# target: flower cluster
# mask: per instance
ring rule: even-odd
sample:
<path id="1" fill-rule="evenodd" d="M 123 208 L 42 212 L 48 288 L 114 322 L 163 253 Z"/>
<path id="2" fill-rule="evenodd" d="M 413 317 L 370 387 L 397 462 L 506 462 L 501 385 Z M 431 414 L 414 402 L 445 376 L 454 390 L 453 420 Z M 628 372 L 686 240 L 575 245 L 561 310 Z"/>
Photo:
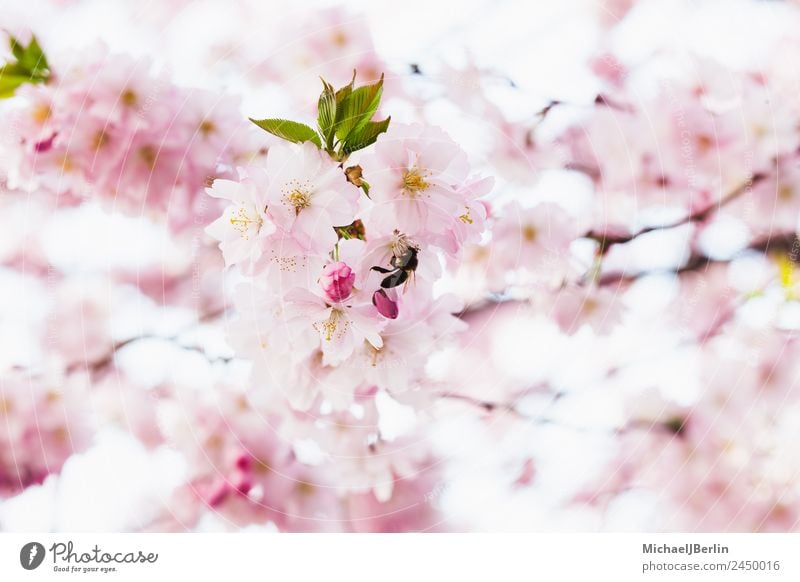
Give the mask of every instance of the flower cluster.
<path id="1" fill-rule="evenodd" d="M 188 461 L 190 471 L 185 484 L 177 488 L 153 523 L 157 528 L 170 530 L 195 527 L 203 520 L 219 520 L 225 527 L 271 523 L 284 531 L 408 531 L 436 529 L 440 516 L 430 504 L 420 504 L 420 499 L 430 494 L 439 475 L 425 446 L 416 445 L 408 438 L 389 443 L 376 439 L 377 412 L 372 396 L 358 400 L 364 408 L 360 419 L 348 412 L 340 412 L 316 423 L 303 421 L 296 416 L 291 423 L 281 419 L 281 410 L 259 389 L 243 391 L 227 383 L 219 383 L 212 392 L 192 393 L 191 389 L 177 389 L 160 401 L 163 435 Z M 300 459 L 292 444 L 301 438 L 320 443 L 333 443 L 333 448 L 324 459 Z"/>
<path id="2" fill-rule="evenodd" d="M 239 118 L 237 101 L 208 91 L 178 88 L 163 74 L 155 73 L 149 60 L 108 53 L 103 47 L 88 50 L 80 65 L 57 73 L 47 70 L 46 82 L 28 83 L 16 89 L 9 114 L 4 116 L 3 164 L 1 169 L 8 189 L 47 190 L 59 194 L 61 204 L 94 199 L 128 214 L 154 216 L 168 214 L 170 224 L 175 230 L 192 224 L 203 187 L 229 167 L 257 155 L 259 146 L 252 140 L 253 135 Z"/>
<path id="3" fill-rule="evenodd" d="M 4 426 L 0 434 L 0 498 L 17 493 L 32 485 L 42 483 L 49 474 L 59 472 L 66 459 L 71 455 L 88 447 L 92 434 L 90 422 L 82 408 L 88 394 L 86 378 L 82 376 L 74 376 L 67 379 L 55 374 L 31 374 L 18 370 L 8 370 L 0 374 L 0 425 Z"/>
<path id="4" fill-rule="evenodd" d="M 800 112 L 794 51 L 800 40 L 791 29 L 759 70 L 664 47 L 630 52 L 627 22 L 656 14 L 662 3 L 607 0 L 596 16 L 598 51 L 559 54 L 580 59 L 583 82 L 567 90 L 544 74 L 556 62 L 533 46 L 525 59 L 467 59 L 459 66 L 430 54 L 386 61 L 376 48 L 394 44 L 389 37 L 373 40 L 367 20 L 338 7 L 277 18 L 271 2 L 195 3 L 178 0 L 136 20 L 166 29 L 139 47 L 155 60 L 110 54 L 103 49 L 45 55 L 36 37 L 11 36 L 0 74 L 0 227 L 0 493 L 3 528 L 14 529 L 37 511 L 54 507 L 56 527 L 76 488 L 95 503 L 95 491 L 114 490 L 114 503 L 135 508 L 119 526 L 161 530 L 261 527 L 290 531 L 428 531 L 455 527 L 477 529 L 615 528 L 783 531 L 798 529 L 797 332 L 800 327 L 800 173 Z M 177 60 L 179 78 L 241 92 L 246 110 L 269 106 L 302 117 L 316 108 L 313 124 L 278 118 L 246 120 L 237 99 L 179 86 L 153 65 Z M 324 78 L 319 99 L 303 101 L 320 77 Z M 83 17 L 64 2 L 46 10 Z M 118 503 L 121 495 L 142 496 L 142 505 Z M 113 462 L 137 475 L 130 479 L 108 468 Z M 40 502 L 59 484 L 57 504 Z M 120 447 L 140 453 L 143 471 Z M 199 28 L 166 25 L 196 18 Z"/>
<path id="5" fill-rule="evenodd" d="M 242 317 L 231 330 L 231 342 L 255 363 L 253 382 L 283 393 L 295 409 L 306 410 L 326 401 L 337 409 L 345 409 L 359 392 L 370 390 L 406 391 L 421 379 L 426 358 L 436 344 L 460 327 L 452 315 L 459 307 L 446 297 L 436 298 L 432 287 L 441 273 L 442 257 L 457 257 L 463 243 L 480 237 L 487 209 L 477 198 L 488 190 L 488 181 L 477 182 L 470 174 L 466 154 L 442 131 L 417 125 L 403 126 L 369 120 L 378 107 L 382 83 L 355 88 L 352 83 L 336 92 L 326 83 L 320 99 L 319 136 L 308 126 L 283 120 L 262 120 L 255 123 L 281 137 L 298 143 L 272 146 L 264 165 L 241 168 L 239 181 L 217 179 L 208 193 L 231 203 L 207 231 L 218 240 L 228 266 L 235 266 L 250 279 L 240 287 L 235 304 Z M 359 164 L 344 168 L 344 162 L 357 149 L 365 149 Z"/>
<path id="6" fill-rule="evenodd" d="M 376 400 L 382 392 L 407 405 L 418 402 L 426 380 L 425 367 L 428 358 L 464 326 L 454 315 L 461 308 L 453 296 L 437 296 L 433 286 L 442 275 L 442 262 L 457 258 L 464 243 L 477 240 L 483 231 L 487 208 L 478 198 L 487 192 L 492 183 L 472 177 L 465 153 L 441 130 L 417 125 L 403 126 L 370 120 L 379 105 L 383 82 L 356 88 L 353 83 L 335 92 L 326 82 L 319 103 L 319 135 L 308 126 L 284 120 L 258 120 L 257 125 L 293 143 L 271 146 L 264 164 L 241 168 L 239 180 L 216 179 L 208 194 L 230 201 L 222 216 L 206 230 L 219 241 L 227 264 L 247 277 L 237 290 L 233 301 L 240 317 L 229 326 L 229 339 L 239 356 L 253 361 L 252 389 L 270 394 L 276 411 L 285 410 L 283 423 L 314 441 L 335 460 L 337 491 L 375 495 L 378 502 L 390 500 L 396 481 L 406 487 L 429 458 L 426 450 L 411 459 L 406 449 L 382 437 Z M 357 151 L 360 164 L 344 167 Z"/>

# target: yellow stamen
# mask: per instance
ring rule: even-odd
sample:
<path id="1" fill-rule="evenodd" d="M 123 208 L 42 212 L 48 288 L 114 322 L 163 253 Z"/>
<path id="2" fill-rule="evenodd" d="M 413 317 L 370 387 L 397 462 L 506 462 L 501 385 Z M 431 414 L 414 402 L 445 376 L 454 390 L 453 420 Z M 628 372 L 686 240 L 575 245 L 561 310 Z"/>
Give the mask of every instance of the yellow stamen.
<path id="1" fill-rule="evenodd" d="M 324 333 L 325 341 L 331 341 L 335 338 L 340 340 L 344 335 L 349 327 L 350 323 L 349 319 L 343 316 L 342 312 L 334 308 L 327 320 L 314 323 L 314 328 L 319 332 Z"/>
<path id="2" fill-rule="evenodd" d="M 523 237 L 525 241 L 531 243 L 535 241 L 538 236 L 538 232 L 536 228 L 532 225 L 525 225 L 522 230 Z"/>
<path id="3" fill-rule="evenodd" d="M 429 183 L 425 181 L 425 172 L 413 167 L 405 172 L 403 176 L 403 182 L 402 187 L 404 196 L 407 193 L 411 198 L 416 197 L 417 193 L 425 191 L 429 187 Z"/>
<path id="4" fill-rule="evenodd" d="M 216 132 L 216 125 L 211 121 L 206 119 L 201 122 L 199 126 L 199 130 L 202 135 L 207 138 L 210 134 Z"/>
<path id="5" fill-rule="evenodd" d="M 65 172 L 69 172 L 73 171 L 75 167 L 73 163 L 69 157 L 65 155 L 62 160 L 62 170 Z"/>
<path id="6" fill-rule="evenodd" d="M 122 92 L 121 96 L 121 100 L 123 104 L 127 107 L 132 107 L 136 105 L 138 101 L 138 96 L 132 89 L 127 89 Z"/>
<path id="7" fill-rule="evenodd" d="M 331 39 L 334 45 L 341 48 L 347 45 L 348 39 L 347 35 L 341 30 L 337 30 L 332 36 Z"/>
<path id="8" fill-rule="evenodd" d="M 268 460 L 260 459 L 255 458 L 253 465 L 253 469 L 255 473 L 263 475 L 268 473 L 272 471 L 271 465 Z"/>
<path id="9" fill-rule="evenodd" d="M 99 130 L 95 135 L 92 140 L 91 144 L 94 150 L 99 150 L 105 146 L 110 140 L 108 133 L 104 130 Z"/>
<path id="10" fill-rule="evenodd" d="M 299 496 L 304 497 L 309 496 L 314 493 L 315 489 L 314 485 L 310 483 L 303 481 L 299 481 L 296 486 L 296 492 Z"/>
<path id="11" fill-rule="evenodd" d="M 263 220 L 261 216 L 257 215 L 254 217 L 250 214 L 248 212 L 246 208 L 242 206 L 236 210 L 229 220 L 230 223 L 236 231 L 238 231 L 245 240 L 249 239 L 249 234 L 254 224 L 257 233 L 263 224 Z"/>
<path id="12" fill-rule="evenodd" d="M 51 117 L 52 113 L 52 109 L 48 104 L 40 103 L 34 107 L 32 112 L 32 116 L 35 122 L 41 125 L 45 122 Z"/>
<path id="13" fill-rule="evenodd" d="M 293 190 L 288 197 L 289 202 L 298 212 L 310 206 L 310 197 L 304 192 L 300 190 Z"/>
<path id="14" fill-rule="evenodd" d="M 140 157 L 147 167 L 151 170 L 155 168 L 156 163 L 158 155 L 156 148 L 150 145 L 147 145 L 140 148 L 138 153 Z"/>
<path id="15" fill-rule="evenodd" d="M 292 180 L 283 187 L 283 195 L 281 201 L 287 206 L 295 210 L 296 215 L 299 215 L 302 210 L 311 206 L 312 200 L 312 194 L 314 190 L 313 185 L 307 182 L 301 182 L 297 180 Z"/>

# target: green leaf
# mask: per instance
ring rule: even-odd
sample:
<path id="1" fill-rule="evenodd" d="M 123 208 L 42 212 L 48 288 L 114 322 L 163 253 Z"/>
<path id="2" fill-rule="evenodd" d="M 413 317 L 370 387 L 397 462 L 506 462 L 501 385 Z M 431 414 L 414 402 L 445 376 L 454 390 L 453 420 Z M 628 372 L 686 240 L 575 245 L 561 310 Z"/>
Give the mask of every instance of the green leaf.
<path id="1" fill-rule="evenodd" d="M 12 96 L 18 87 L 29 81 L 29 77 L 9 74 L 0 69 L 0 99 L 8 98 Z"/>
<path id="2" fill-rule="evenodd" d="M 390 123 L 391 117 L 387 117 L 385 120 L 376 122 L 369 121 L 360 129 L 350 134 L 343 147 L 343 152 L 349 154 L 353 152 L 367 147 L 374 144 L 380 134 L 386 132 Z"/>
<path id="3" fill-rule="evenodd" d="M 27 82 L 39 82 L 35 79 L 32 79 L 29 72 L 22 67 L 15 63 L 10 63 L 0 67 L 0 98 L 7 98 L 12 96 L 17 88 Z"/>
<path id="4" fill-rule="evenodd" d="M 32 36 L 31 40 L 25 51 L 23 58 L 18 58 L 19 63 L 33 72 L 39 75 L 46 71 L 49 72 L 49 64 L 45 55 L 35 36 Z"/>
<path id="5" fill-rule="evenodd" d="M 350 83 L 336 91 L 336 101 L 337 107 L 353 92 L 356 75 L 356 70 L 354 70 L 353 76 Z"/>
<path id="6" fill-rule="evenodd" d="M 35 36 L 31 40 L 27 46 L 23 46 L 14 35 L 9 35 L 9 43 L 12 54 L 16 60 L 5 64 L 0 69 L 0 98 L 7 98 L 12 96 L 17 88 L 26 82 L 35 83 L 45 82 L 49 77 L 50 72 L 47 60 Z"/>
<path id="7" fill-rule="evenodd" d="M 349 135 L 358 131 L 367 124 L 376 111 L 380 102 L 383 86 L 383 75 L 378 83 L 371 85 L 363 86 L 354 90 L 344 98 L 341 104 L 337 109 L 336 136 L 340 141 L 346 141 Z"/>
<path id="8" fill-rule="evenodd" d="M 36 37 L 32 36 L 31 40 L 27 47 L 23 46 L 15 36 L 9 34 L 9 42 L 12 53 L 16 60 L 16 64 L 29 72 L 31 77 L 36 77 L 45 76 L 49 71 L 49 65 Z"/>
<path id="9" fill-rule="evenodd" d="M 15 59 L 20 60 L 24 57 L 25 49 L 15 36 L 9 33 L 9 42 L 10 48 Z"/>
<path id="10" fill-rule="evenodd" d="M 302 123 L 281 119 L 269 119 L 257 120 L 250 117 L 250 121 L 266 131 L 283 139 L 296 143 L 311 141 L 319 147 L 321 147 L 321 141 L 319 135 L 310 127 Z"/>
<path id="11" fill-rule="evenodd" d="M 330 151 L 333 147 L 334 132 L 333 130 L 336 118 L 336 93 L 332 86 L 322 78 L 323 89 L 318 102 L 318 121 L 319 131 L 326 143 L 326 146 Z"/>

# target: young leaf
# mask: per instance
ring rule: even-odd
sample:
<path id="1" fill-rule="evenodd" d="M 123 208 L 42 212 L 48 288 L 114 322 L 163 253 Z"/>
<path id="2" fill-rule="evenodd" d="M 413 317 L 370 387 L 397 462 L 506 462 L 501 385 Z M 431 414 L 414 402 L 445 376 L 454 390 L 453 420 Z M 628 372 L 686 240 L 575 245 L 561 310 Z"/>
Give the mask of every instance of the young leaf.
<path id="1" fill-rule="evenodd" d="M 337 107 L 352 93 L 354 86 L 356 75 L 356 70 L 354 70 L 354 73 L 350 83 L 336 91 L 336 101 Z"/>
<path id="2" fill-rule="evenodd" d="M 38 76 L 49 73 L 49 65 L 46 57 L 36 37 L 32 36 L 31 40 L 28 46 L 25 50 L 23 58 L 17 60 L 21 65 L 27 68 Z"/>
<path id="3" fill-rule="evenodd" d="M 327 149 L 333 149 L 334 130 L 333 130 L 336 118 L 336 93 L 332 86 L 322 78 L 323 89 L 318 101 L 318 125 L 320 133 L 325 141 Z"/>
<path id="4" fill-rule="evenodd" d="M 17 74 L 13 65 L 0 68 L 0 98 L 8 98 L 12 96 L 17 88 L 23 84 L 30 81 L 30 77 L 25 74 Z"/>
<path id="5" fill-rule="evenodd" d="M 12 54 L 16 60 L 0 67 L 0 98 L 6 98 L 12 96 L 17 88 L 26 82 L 35 83 L 45 82 L 49 77 L 49 64 L 35 36 L 31 40 L 27 46 L 23 46 L 13 35 L 9 35 L 9 43 Z"/>
<path id="6" fill-rule="evenodd" d="M 377 110 L 382 93 L 383 83 L 383 75 L 378 83 L 371 85 L 363 86 L 352 91 L 343 101 L 337 109 L 336 137 L 341 141 L 345 142 L 350 134 L 356 132 L 366 125 Z"/>
<path id="7" fill-rule="evenodd" d="M 311 141 L 319 147 L 321 147 L 321 141 L 319 135 L 310 127 L 302 123 L 281 119 L 269 119 L 257 120 L 250 117 L 250 121 L 266 131 L 283 139 L 296 143 L 301 143 L 307 141 Z"/>
<path id="8" fill-rule="evenodd" d="M 376 122 L 370 121 L 365 124 L 361 129 L 350 134 L 343 147 L 343 153 L 348 154 L 367 147 L 374 144 L 380 134 L 386 132 L 390 123 L 391 117 L 387 117 L 385 120 Z"/>
<path id="9" fill-rule="evenodd" d="M 9 33 L 9 43 L 12 54 L 17 61 L 23 60 L 25 53 L 25 49 L 21 43 L 19 42 L 17 38 Z"/>

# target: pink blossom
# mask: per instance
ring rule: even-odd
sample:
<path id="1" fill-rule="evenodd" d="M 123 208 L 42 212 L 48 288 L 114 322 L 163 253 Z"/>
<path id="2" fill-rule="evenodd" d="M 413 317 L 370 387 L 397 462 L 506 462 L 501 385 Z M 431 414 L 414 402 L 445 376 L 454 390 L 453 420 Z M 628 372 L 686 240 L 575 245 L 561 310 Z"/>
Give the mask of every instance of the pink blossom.
<path id="1" fill-rule="evenodd" d="M 416 125 L 405 126 L 392 124 L 389 132 L 380 136 L 372 154 L 365 157 L 362 163 L 365 179 L 371 184 L 370 195 L 374 203 L 370 213 L 369 220 L 379 233 L 388 235 L 396 229 L 410 236 L 418 235 L 443 234 L 455 226 L 465 213 L 464 195 L 458 191 L 467 181 L 469 168 L 466 155 L 442 130 Z"/>
<path id="2" fill-rule="evenodd" d="M 213 186 L 205 191 L 210 195 L 233 203 L 225 209 L 223 215 L 206 228 L 206 232 L 219 241 L 227 266 L 242 263 L 245 268 L 251 268 L 263 253 L 263 238 L 275 232 L 276 228 L 266 213 L 265 191 L 267 180 L 262 170 L 252 167 L 242 180 L 238 182 L 222 179 L 215 180 Z"/>
<path id="3" fill-rule="evenodd" d="M 208 93 L 186 91 L 173 84 L 165 76 L 153 74 L 150 61 L 119 55 L 111 55 L 102 47 L 95 47 L 82 58 L 81 65 L 63 73 L 58 82 L 26 87 L 18 93 L 24 104 L 19 114 L 20 121 L 15 156 L 18 162 L 7 170 L 13 184 L 30 191 L 40 187 L 82 201 L 93 199 L 131 215 L 168 216 L 168 222 L 177 231 L 195 224 L 196 200 L 203 187 L 218 174 L 218 162 L 231 162 L 240 152 L 240 141 L 250 134 L 238 131 L 246 122 L 238 114 L 238 101 L 214 98 Z"/>
<path id="4" fill-rule="evenodd" d="M 5 428 L 0 433 L 0 497 L 14 494 L 31 485 L 42 483 L 48 475 L 58 473 L 69 456 L 87 448 L 91 440 L 92 428 L 91 420 L 81 407 L 87 396 L 87 378 L 79 373 L 66 379 L 59 374 L 34 375 L 21 371 L 11 370 L 0 374 L 0 421 Z"/>
<path id="5" fill-rule="evenodd" d="M 176 392 L 173 399 L 165 401 L 162 422 L 171 446 L 190 463 L 191 469 L 186 485 L 175 490 L 166 511 L 168 515 L 180 520 L 182 527 L 193 527 L 206 512 L 217 514 L 239 525 L 272 522 L 282 529 L 311 531 L 325 527 L 325 521 L 313 520 L 320 508 L 336 506 L 330 488 L 323 486 L 325 477 L 322 471 L 297 461 L 289 445 L 276 433 L 277 420 L 264 406 L 262 401 L 224 383 L 216 388 L 216 394 L 195 395 L 183 394 L 183 389 Z"/>
<path id="6" fill-rule="evenodd" d="M 550 203 L 542 203 L 530 208 L 524 208 L 515 201 L 503 208 L 503 218 L 498 220 L 492 230 L 492 242 L 493 260 L 499 261 L 509 269 L 521 269 L 538 280 L 552 278 L 556 274 L 564 270 L 569 256 L 569 247 L 578 235 L 577 223 L 560 206 Z"/>
<path id="7" fill-rule="evenodd" d="M 266 191 L 268 214 L 277 225 L 307 247 L 322 252 L 328 252 L 338 240 L 333 227 L 348 225 L 354 221 L 360 191 L 346 180 L 344 175 L 335 162 L 310 142 L 299 145 L 278 145 L 271 148 L 267 157 L 266 172 L 269 182 Z"/>
<path id="8" fill-rule="evenodd" d="M 608 333 L 619 323 L 623 312 L 623 308 L 621 298 L 613 287 L 603 288 L 581 288 L 574 285 L 557 290 L 552 297 L 552 316 L 565 333 L 573 334 L 579 330 L 584 324 L 588 324 L 597 333 Z"/>
<path id="9" fill-rule="evenodd" d="M 301 333 L 308 341 L 314 336 L 323 353 L 323 362 L 327 365 L 339 365 L 350 356 L 364 341 L 368 341 L 374 348 L 382 347 L 380 332 L 384 324 L 372 305 L 366 301 L 363 293 L 354 293 L 343 302 L 330 305 L 321 297 L 299 287 L 286 295 L 286 300 L 289 304 L 291 313 L 289 323 L 292 330 Z"/>

